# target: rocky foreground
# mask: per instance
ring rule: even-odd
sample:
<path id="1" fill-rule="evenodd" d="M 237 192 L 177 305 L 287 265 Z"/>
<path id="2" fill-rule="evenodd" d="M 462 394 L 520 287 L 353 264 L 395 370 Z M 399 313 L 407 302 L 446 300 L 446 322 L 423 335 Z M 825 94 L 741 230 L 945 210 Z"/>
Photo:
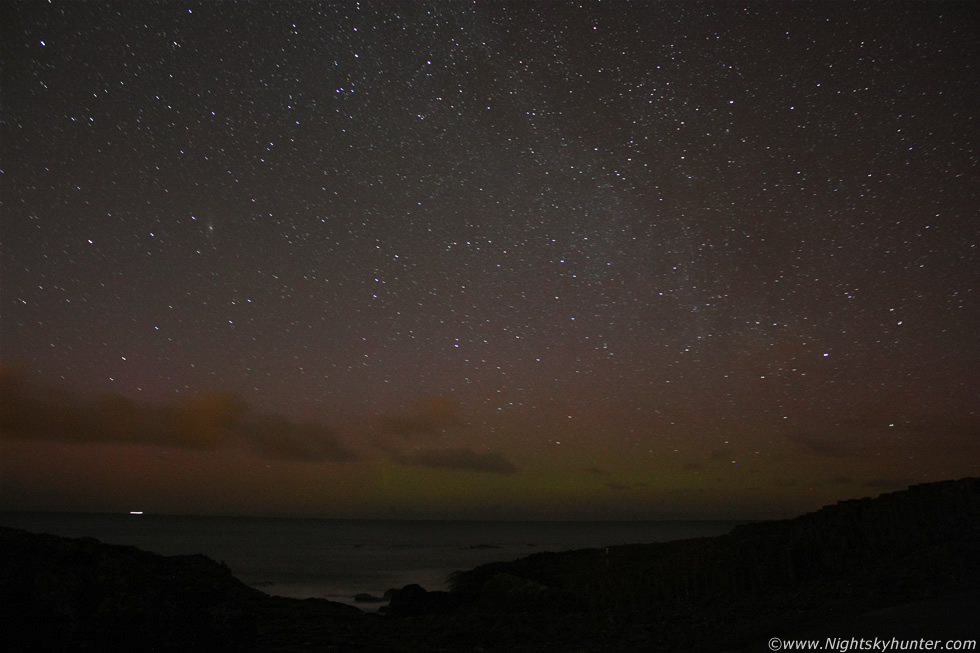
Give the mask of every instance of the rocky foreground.
<path id="1" fill-rule="evenodd" d="M 920 485 L 876 498 L 842 502 L 795 519 L 745 525 L 722 537 L 533 555 L 513 562 L 489 564 L 454 575 L 452 592 L 430 592 L 413 585 L 394 592 L 385 614 L 370 614 L 346 605 L 316 599 L 300 600 L 268 596 L 237 581 L 225 566 L 203 556 L 162 556 L 127 547 L 0 528 L 0 649 L 8 651 L 500 651 L 767 650 L 768 637 L 877 637 L 979 638 L 976 616 L 980 601 L 980 478 Z"/>

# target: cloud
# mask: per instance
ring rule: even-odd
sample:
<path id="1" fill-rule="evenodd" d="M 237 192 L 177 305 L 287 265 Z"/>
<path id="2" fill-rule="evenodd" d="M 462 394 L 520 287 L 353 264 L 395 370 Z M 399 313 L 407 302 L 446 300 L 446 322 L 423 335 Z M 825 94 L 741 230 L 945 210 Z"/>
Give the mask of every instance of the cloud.
<path id="1" fill-rule="evenodd" d="M 385 416 L 382 423 L 382 433 L 375 440 L 374 445 L 389 456 L 393 462 L 403 465 L 507 475 L 515 473 L 519 470 L 509 459 L 497 452 L 480 452 L 467 447 L 438 447 L 431 444 L 446 444 L 446 436 L 455 437 L 459 432 L 446 434 L 452 429 L 465 425 L 455 400 L 440 396 L 430 396 L 417 401 L 412 411 L 405 414 Z M 431 446 L 404 450 L 405 440 L 426 440 Z"/>
<path id="2" fill-rule="evenodd" d="M 810 452 L 820 457 L 839 458 L 850 456 L 856 453 L 854 445 L 849 443 L 845 438 L 819 434 L 811 432 L 796 432 L 788 435 L 790 440 L 800 445 Z"/>
<path id="3" fill-rule="evenodd" d="M 597 466 L 592 466 L 583 469 L 583 471 L 588 473 L 594 475 L 605 477 L 609 476 L 609 472 L 603 470 Z"/>
<path id="4" fill-rule="evenodd" d="M 911 479 L 893 478 L 874 478 L 862 483 L 864 487 L 872 489 L 898 490 L 906 488 L 916 483 Z"/>
<path id="5" fill-rule="evenodd" d="M 301 461 L 317 461 L 348 462 L 356 460 L 357 456 L 346 448 L 332 429 L 323 425 L 312 423 L 297 423 L 279 415 L 267 414 L 258 416 L 250 422 L 243 425 L 243 433 L 252 448 L 261 455 L 272 458 Z"/>
<path id="6" fill-rule="evenodd" d="M 609 481 L 604 484 L 609 489 L 620 491 L 629 491 L 638 488 L 647 487 L 648 483 L 638 483 L 626 484 L 613 481 Z"/>
<path id="7" fill-rule="evenodd" d="M 895 424 L 894 428 L 906 431 L 912 436 L 933 442 L 935 438 L 944 438 L 955 444 L 967 444 L 975 446 L 980 442 L 980 417 L 972 415 L 965 416 L 955 419 L 950 417 L 935 415 L 921 415 L 909 419 L 903 424 Z"/>
<path id="8" fill-rule="evenodd" d="M 735 454 L 730 450 L 726 449 L 720 450 L 716 450 L 712 449 L 707 456 L 707 461 L 717 463 L 730 463 L 735 458 Z"/>
<path id="9" fill-rule="evenodd" d="M 423 449 L 408 453 L 390 452 L 393 460 L 398 464 L 466 471 L 484 472 L 507 475 L 516 473 L 519 469 L 500 453 L 494 452 L 481 453 L 468 448 L 450 448 L 448 449 Z"/>
<path id="10" fill-rule="evenodd" d="M 815 455 L 830 458 L 841 458 L 865 455 L 872 449 L 879 450 L 885 447 L 895 450 L 938 452 L 954 455 L 975 456 L 980 449 L 980 419 L 973 416 L 952 417 L 924 414 L 920 415 L 909 415 L 887 419 L 873 417 L 841 418 L 828 423 L 820 430 L 815 429 L 788 433 L 787 438 Z"/>
<path id="11" fill-rule="evenodd" d="M 117 394 L 107 394 L 92 398 L 72 394 L 60 388 L 32 387 L 17 373 L 8 368 L 0 369 L 0 437 L 10 440 L 62 442 L 76 444 L 108 444 L 151 445 L 204 451 L 233 446 L 245 446 L 270 459 L 349 461 L 355 459 L 331 429 L 323 425 L 295 423 L 279 415 L 257 415 L 251 412 L 243 400 L 233 393 L 215 392 L 179 399 L 160 405 L 138 402 Z"/>
<path id="12" fill-rule="evenodd" d="M 680 487 L 678 488 L 669 488 L 664 491 L 668 494 L 687 494 L 702 493 L 706 492 L 706 489 L 702 487 Z"/>
<path id="13" fill-rule="evenodd" d="M 384 418 L 384 430 L 389 433 L 407 438 L 418 436 L 436 435 L 445 429 L 465 424 L 459 415 L 457 403 L 449 398 L 435 396 L 422 399 L 417 402 L 414 410 L 410 414 L 389 416 Z"/>

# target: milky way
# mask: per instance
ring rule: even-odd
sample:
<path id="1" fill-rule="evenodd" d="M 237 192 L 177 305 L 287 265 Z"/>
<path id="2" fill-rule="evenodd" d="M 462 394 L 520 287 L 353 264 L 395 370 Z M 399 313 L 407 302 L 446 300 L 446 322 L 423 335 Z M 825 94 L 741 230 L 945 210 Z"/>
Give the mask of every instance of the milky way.
<path id="1" fill-rule="evenodd" d="M 235 3 L 6 2 L 3 22 L 2 359 L 6 370 L 4 506 L 114 508 L 130 492 L 169 509 L 363 514 L 506 515 L 736 515 L 789 513 L 839 498 L 978 472 L 978 227 L 976 15 L 969 4 L 417 2 Z M 176 474 L 193 492 L 162 488 Z"/>

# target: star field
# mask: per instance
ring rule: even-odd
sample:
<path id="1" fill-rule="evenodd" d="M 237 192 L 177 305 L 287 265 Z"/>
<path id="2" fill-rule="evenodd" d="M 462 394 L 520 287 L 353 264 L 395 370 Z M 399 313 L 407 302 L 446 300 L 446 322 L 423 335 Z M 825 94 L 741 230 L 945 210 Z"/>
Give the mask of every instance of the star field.
<path id="1" fill-rule="evenodd" d="M 320 3 L 5 3 L 3 34 L 1 356 L 6 384 L 3 502 L 6 506 L 115 508 L 127 492 L 169 510 L 442 515 L 731 515 L 780 514 L 907 483 L 978 474 L 978 332 L 977 19 L 967 3 L 845 4 L 542 2 Z M 58 471 L 75 500 L 43 484 Z M 175 476 L 189 489 L 165 489 Z"/>

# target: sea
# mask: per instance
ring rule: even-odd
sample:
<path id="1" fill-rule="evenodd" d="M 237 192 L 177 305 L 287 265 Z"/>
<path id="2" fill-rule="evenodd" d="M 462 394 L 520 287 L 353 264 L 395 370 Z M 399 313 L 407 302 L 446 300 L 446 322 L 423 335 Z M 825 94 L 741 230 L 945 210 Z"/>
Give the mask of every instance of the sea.
<path id="1" fill-rule="evenodd" d="M 324 598 L 372 610 L 380 604 L 354 601 L 358 593 L 381 597 L 386 590 L 416 583 L 429 590 L 448 590 L 450 573 L 490 562 L 512 560 L 543 551 L 560 551 L 635 543 L 660 542 L 726 534 L 742 521 L 484 521 L 376 520 L 147 515 L 90 513 L 0 512 L 0 525 L 68 537 L 93 537 L 105 543 L 130 545 L 163 555 L 202 554 L 226 564 L 239 580 L 268 594 L 297 598 Z"/>

